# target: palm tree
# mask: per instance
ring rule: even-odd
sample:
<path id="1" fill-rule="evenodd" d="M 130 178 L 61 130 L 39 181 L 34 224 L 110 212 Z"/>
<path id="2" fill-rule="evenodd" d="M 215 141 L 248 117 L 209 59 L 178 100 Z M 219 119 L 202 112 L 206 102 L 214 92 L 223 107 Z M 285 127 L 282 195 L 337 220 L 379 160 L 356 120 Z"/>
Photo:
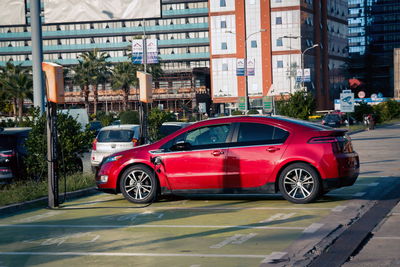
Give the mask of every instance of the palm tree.
<path id="1" fill-rule="evenodd" d="M 109 56 L 106 52 L 99 52 L 98 49 L 94 49 L 94 50 L 89 52 L 85 52 L 82 54 L 80 56 L 85 64 L 86 64 L 89 75 L 89 83 L 92 87 L 93 92 L 94 96 L 94 114 L 98 113 L 97 112 L 98 94 L 98 85 L 103 82 L 108 77 L 110 63 L 106 61 Z"/>
<path id="2" fill-rule="evenodd" d="M 89 111 L 89 94 L 90 76 L 89 71 L 88 62 L 84 62 L 80 60 L 78 60 L 78 64 L 73 67 L 72 68 L 72 69 L 74 73 L 73 80 L 74 83 L 79 85 L 84 99 L 85 108 Z"/>
<path id="3" fill-rule="evenodd" d="M 135 65 L 130 62 L 120 62 L 115 65 L 114 64 L 114 68 L 112 72 L 112 88 L 115 89 L 122 89 L 123 93 L 123 110 L 126 111 L 127 109 L 128 99 L 130 91 L 130 87 L 133 86 L 137 86 L 138 84 L 138 79 L 136 75 L 136 71 L 138 70 L 138 66 Z"/>
<path id="4" fill-rule="evenodd" d="M 24 100 L 28 98 L 32 100 L 33 96 L 33 83 L 31 74 L 29 73 L 29 69 L 24 68 L 20 65 L 15 65 L 10 62 L 7 62 L 5 67 L 1 68 L 1 76 L 0 82 L 3 93 L 2 94 L 8 97 L 10 97 L 13 103 L 14 107 L 13 106 L 14 116 L 17 116 L 17 110 L 18 108 L 18 117 L 22 118 Z"/>

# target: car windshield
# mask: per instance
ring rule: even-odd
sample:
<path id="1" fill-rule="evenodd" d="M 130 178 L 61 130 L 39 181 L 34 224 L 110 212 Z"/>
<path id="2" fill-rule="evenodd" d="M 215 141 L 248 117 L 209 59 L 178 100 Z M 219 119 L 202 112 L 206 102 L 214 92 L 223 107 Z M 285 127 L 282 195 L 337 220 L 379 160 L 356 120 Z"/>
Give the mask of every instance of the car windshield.
<path id="1" fill-rule="evenodd" d="M 16 137 L 11 135 L 0 135 L 0 149 L 11 149 L 15 148 L 16 144 L 15 146 L 16 141 Z"/>
<path id="2" fill-rule="evenodd" d="M 131 142 L 134 136 L 134 131 L 132 130 L 123 130 L 119 129 L 117 130 L 106 130 L 100 131 L 98 136 L 97 138 L 98 142 Z"/>

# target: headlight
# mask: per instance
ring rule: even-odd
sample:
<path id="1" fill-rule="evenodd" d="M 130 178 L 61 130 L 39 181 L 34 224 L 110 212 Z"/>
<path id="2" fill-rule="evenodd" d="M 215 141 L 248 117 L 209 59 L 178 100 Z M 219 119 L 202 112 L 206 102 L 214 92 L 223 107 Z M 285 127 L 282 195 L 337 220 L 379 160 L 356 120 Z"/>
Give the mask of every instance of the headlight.
<path id="1" fill-rule="evenodd" d="M 103 160 L 102 164 L 106 164 L 107 163 L 116 161 L 123 157 L 122 155 L 118 155 L 116 156 L 107 157 Z"/>

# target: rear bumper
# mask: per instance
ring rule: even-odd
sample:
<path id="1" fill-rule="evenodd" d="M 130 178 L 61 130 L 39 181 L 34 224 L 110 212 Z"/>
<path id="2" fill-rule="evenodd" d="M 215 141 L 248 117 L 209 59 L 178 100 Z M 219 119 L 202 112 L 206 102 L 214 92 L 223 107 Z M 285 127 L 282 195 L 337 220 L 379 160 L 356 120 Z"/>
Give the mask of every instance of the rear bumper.
<path id="1" fill-rule="evenodd" d="M 358 177 L 358 172 L 350 176 L 349 176 L 338 178 L 323 179 L 322 181 L 323 189 L 326 190 L 331 190 L 337 188 L 353 185 Z"/>

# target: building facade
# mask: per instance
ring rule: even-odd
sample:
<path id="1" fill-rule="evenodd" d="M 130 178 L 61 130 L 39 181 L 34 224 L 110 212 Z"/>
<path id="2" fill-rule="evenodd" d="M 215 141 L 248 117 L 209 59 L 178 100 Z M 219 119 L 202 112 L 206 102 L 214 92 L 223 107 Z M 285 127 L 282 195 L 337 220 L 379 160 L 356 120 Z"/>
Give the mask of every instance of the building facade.
<path id="1" fill-rule="evenodd" d="M 237 109 L 241 98 L 246 97 L 246 91 L 249 98 L 251 108 L 260 108 L 262 104 L 262 97 L 268 95 L 278 95 L 292 93 L 304 86 L 316 95 L 319 109 L 332 108 L 334 99 L 346 85 L 344 74 L 343 70 L 348 56 L 347 45 L 347 2 L 343 0 L 330 1 L 308 0 L 304 1 L 296 0 L 272 0 L 268 1 L 260 0 L 210 0 L 210 40 L 212 91 L 214 103 L 227 103 L 227 108 Z M 252 75 L 246 77 L 240 76 L 240 61 L 243 59 L 251 64 L 249 68 L 254 68 Z M 301 81 L 302 69 L 310 69 L 310 80 Z"/>
<path id="2" fill-rule="evenodd" d="M 390 97 L 394 96 L 394 76 L 393 57 L 395 48 L 400 48 L 400 4 L 398 0 L 349 0 L 349 20 L 348 18 L 349 34 L 350 76 L 360 80 L 363 84 L 356 90 L 364 90 L 367 96 L 380 93 L 386 97 Z"/>

